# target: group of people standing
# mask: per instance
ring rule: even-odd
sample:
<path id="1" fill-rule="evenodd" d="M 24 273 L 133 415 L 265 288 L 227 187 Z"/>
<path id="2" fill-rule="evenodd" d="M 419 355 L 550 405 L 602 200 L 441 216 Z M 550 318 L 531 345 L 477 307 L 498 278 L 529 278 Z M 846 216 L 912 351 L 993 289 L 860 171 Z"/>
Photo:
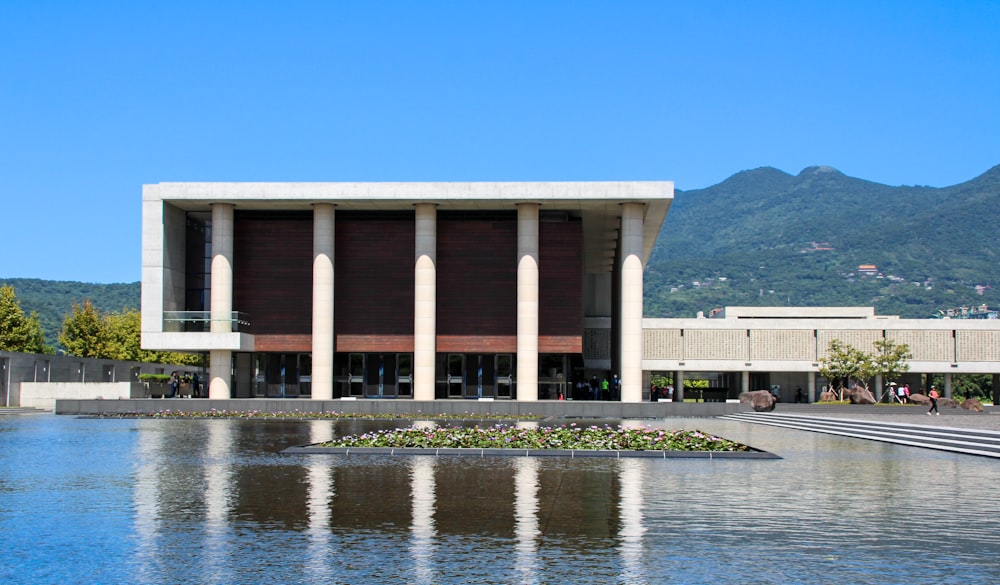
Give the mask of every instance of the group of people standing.
<path id="1" fill-rule="evenodd" d="M 195 398 L 201 397 L 201 385 L 199 377 L 196 372 L 188 379 L 183 380 L 177 371 L 173 371 L 171 375 L 168 384 L 170 391 L 169 398 L 177 398 L 181 396 L 182 384 L 186 382 L 190 387 L 190 397 Z"/>
<path id="2" fill-rule="evenodd" d="M 674 395 L 674 389 L 673 385 L 669 383 L 664 386 L 658 386 L 655 382 L 650 385 L 650 402 L 656 402 L 662 400 L 669 401 L 673 401 Z"/>
<path id="3" fill-rule="evenodd" d="M 590 400 L 621 401 L 621 379 L 615 373 L 610 380 L 606 377 L 599 379 L 596 375 L 592 376 L 589 382 L 583 378 L 579 379 L 573 386 L 572 395 L 572 400 Z"/>

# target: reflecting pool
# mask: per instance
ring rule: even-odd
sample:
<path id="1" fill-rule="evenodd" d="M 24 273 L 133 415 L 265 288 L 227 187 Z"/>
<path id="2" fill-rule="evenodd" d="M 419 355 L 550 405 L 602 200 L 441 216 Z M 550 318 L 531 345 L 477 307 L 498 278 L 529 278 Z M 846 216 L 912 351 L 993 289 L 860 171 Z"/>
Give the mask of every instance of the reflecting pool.
<path id="1" fill-rule="evenodd" d="M 653 427 L 700 429 L 779 454 L 782 460 L 495 458 L 279 454 L 284 448 L 403 423 L 383 421 L 106 420 L 34 415 L 0 418 L 0 582 L 20 584 L 121 583 L 629 583 L 992 583 L 1000 581 L 1000 523 L 993 499 L 1000 480 L 1000 461 L 715 419 L 674 419 L 642 422 Z"/>

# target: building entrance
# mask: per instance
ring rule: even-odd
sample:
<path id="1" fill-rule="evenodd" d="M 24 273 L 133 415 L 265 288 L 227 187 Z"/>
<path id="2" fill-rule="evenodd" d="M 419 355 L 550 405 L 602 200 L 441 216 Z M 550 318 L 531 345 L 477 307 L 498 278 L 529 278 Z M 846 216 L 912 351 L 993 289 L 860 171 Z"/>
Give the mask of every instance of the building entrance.
<path id="1" fill-rule="evenodd" d="M 412 353 L 349 353 L 347 357 L 347 374 L 344 382 L 347 392 L 342 395 L 373 399 L 380 398 L 412 398 Z"/>
<path id="2" fill-rule="evenodd" d="M 438 396 L 457 399 L 499 398 L 508 399 L 513 397 L 514 363 L 513 354 L 471 354 L 451 353 L 438 355 Z"/>

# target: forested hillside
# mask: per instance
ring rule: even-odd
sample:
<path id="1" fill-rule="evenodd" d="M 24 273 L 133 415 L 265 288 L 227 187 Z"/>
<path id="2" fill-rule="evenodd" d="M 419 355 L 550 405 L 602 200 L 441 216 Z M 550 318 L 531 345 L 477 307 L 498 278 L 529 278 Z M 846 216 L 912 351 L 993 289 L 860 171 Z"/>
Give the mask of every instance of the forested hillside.
<path id="1" fill-rule="evenodd" d="M 80 304 L 89 298 L 100 312 L 118 312 L 124 309 L 139 309 L 140 301 L 140 283 L 103 284 L 16 278 L 0 278 L 0 286 L 8 285 L 13 287 L 23 310 L 27 313 L 34 311 L 38 314 L 40 322 L 45 334 L 46 344 L 57 346 L 57 339 L 64 317 L 71 312 L 74 303 Z"/>
<path id="2" fill-rule="evenodd" d="M 892 187 L 849 177 L 830 167 L 811 167 L 794 176 L 770 167 L 741 172 L 721 183 L 703 190 L 678 191 L 648 266 L 646 281 L 646 315 L 659 317 L 688 316 L 724 305 L 875 305 L 877 312 L 915 318 L 927 317 L 949 307 L 1000 304 L 1000 267 L 997 262 L 1000 239 L 996 228 L 1000 201 L 1000 169 L 999 165 L 973 180 L 947 188 L 912 186 Z M 856 270 L 863 264 L 875 264 L 878 274 L 865 276 Z"/>

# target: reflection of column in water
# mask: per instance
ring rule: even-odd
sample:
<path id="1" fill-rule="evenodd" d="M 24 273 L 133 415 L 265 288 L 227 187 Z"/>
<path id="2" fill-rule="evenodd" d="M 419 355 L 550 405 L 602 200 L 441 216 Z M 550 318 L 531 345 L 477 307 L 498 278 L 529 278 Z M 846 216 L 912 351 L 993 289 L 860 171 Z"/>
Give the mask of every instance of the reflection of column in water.
<path id="1" fill-rule="evenodd" d="M 136 552 L 138 572 L 144 575 L 154 575 L 158 572 L 153 568 L 159 559 L 162 543 L 158 542 L 160 528 L 158 498 L 160 492 L 158 475 L 162 465 L 162 440 L 168 433 L 156 432 L 146 427 L 162 421 L 139 421 L 140 428 L 136 445 L 136 454 L 133 460 L 139 462 L 135 475 L 133 491 L 136 512 L 135 525 L 135 533 L 137 541 Z M 138 582 L 142 579 L 137 575 L 133 582 Z"/>
<path id="2" fill-rule="evenodd" d="M 306 571 L 310 576 L 310 582 L 330 582 L 334 578 L 330 563 L 333 554 L 330 529 L 331 511 L 330 507 L 333 496 L 333 486 L 332 469 L 326 457 L 310 457 L 307 466 L 307 504 L 308 524 L 307 535 L 308 541 L 306 553 Z M 334 438 L 333 421 L 325 420 L 309 421 L 310 440 L 312 444 L 330 441 Z"/>
<path id="3" fill-rule="evenodd" d="M 515 478 L 515 530 L 517 542 L 516 555 L 516 570 L 520 576 L 519 583 L 539 583 L 538 573 L 537 540 L 539 533 L 538 511 L 539 463 L 537 459 L 529 457 L 515 458 L 516 473 Z"/>
<path id="4" fill-rule="evenodd" d="M 226 561 L 230 558 L 229 549 L 233 544 L 228 539 L 228 517 L 232 506 L 233 472 L 230 461 L 234 447 L 235 421 L 225 420 L 207 420 L 208 431 L 205 448 L 205 474 L 206 540 L 204 549 L 208 553 L 201 555 L 205 562 L 205 566 L 201 576 L 206 583 L 232 583 L 234 579 Z"/>
<path id="5" fill-rule="evenodd" d="M 619 535 L 619 554 L 621 558 L 623 569 L 621 580 L 626 583 L 647 583 L 642 557 L 645 528 L 643 520 L 643 475 L 644 461 L 640 459 L 623 459 L 619 461 L 620 507 L 621 525 Z"/>
<path id="6" fill-rule="evenodd" d="M 432 430 L 438 427 L 437 421 L 427 420 L 413 420 L 411 427 L 414 429 Z"/>
<path id="7" fill-rule="evenodd" d="M 414 583 L 427 584 L 434 582 L 433 558 L 436 529 L 434 517 L 436 493 L 435 474 L 436 458 L 424 456 L 412 456 L 411 475 L 412 524 L 409 550 L 414 566 Z"/>

